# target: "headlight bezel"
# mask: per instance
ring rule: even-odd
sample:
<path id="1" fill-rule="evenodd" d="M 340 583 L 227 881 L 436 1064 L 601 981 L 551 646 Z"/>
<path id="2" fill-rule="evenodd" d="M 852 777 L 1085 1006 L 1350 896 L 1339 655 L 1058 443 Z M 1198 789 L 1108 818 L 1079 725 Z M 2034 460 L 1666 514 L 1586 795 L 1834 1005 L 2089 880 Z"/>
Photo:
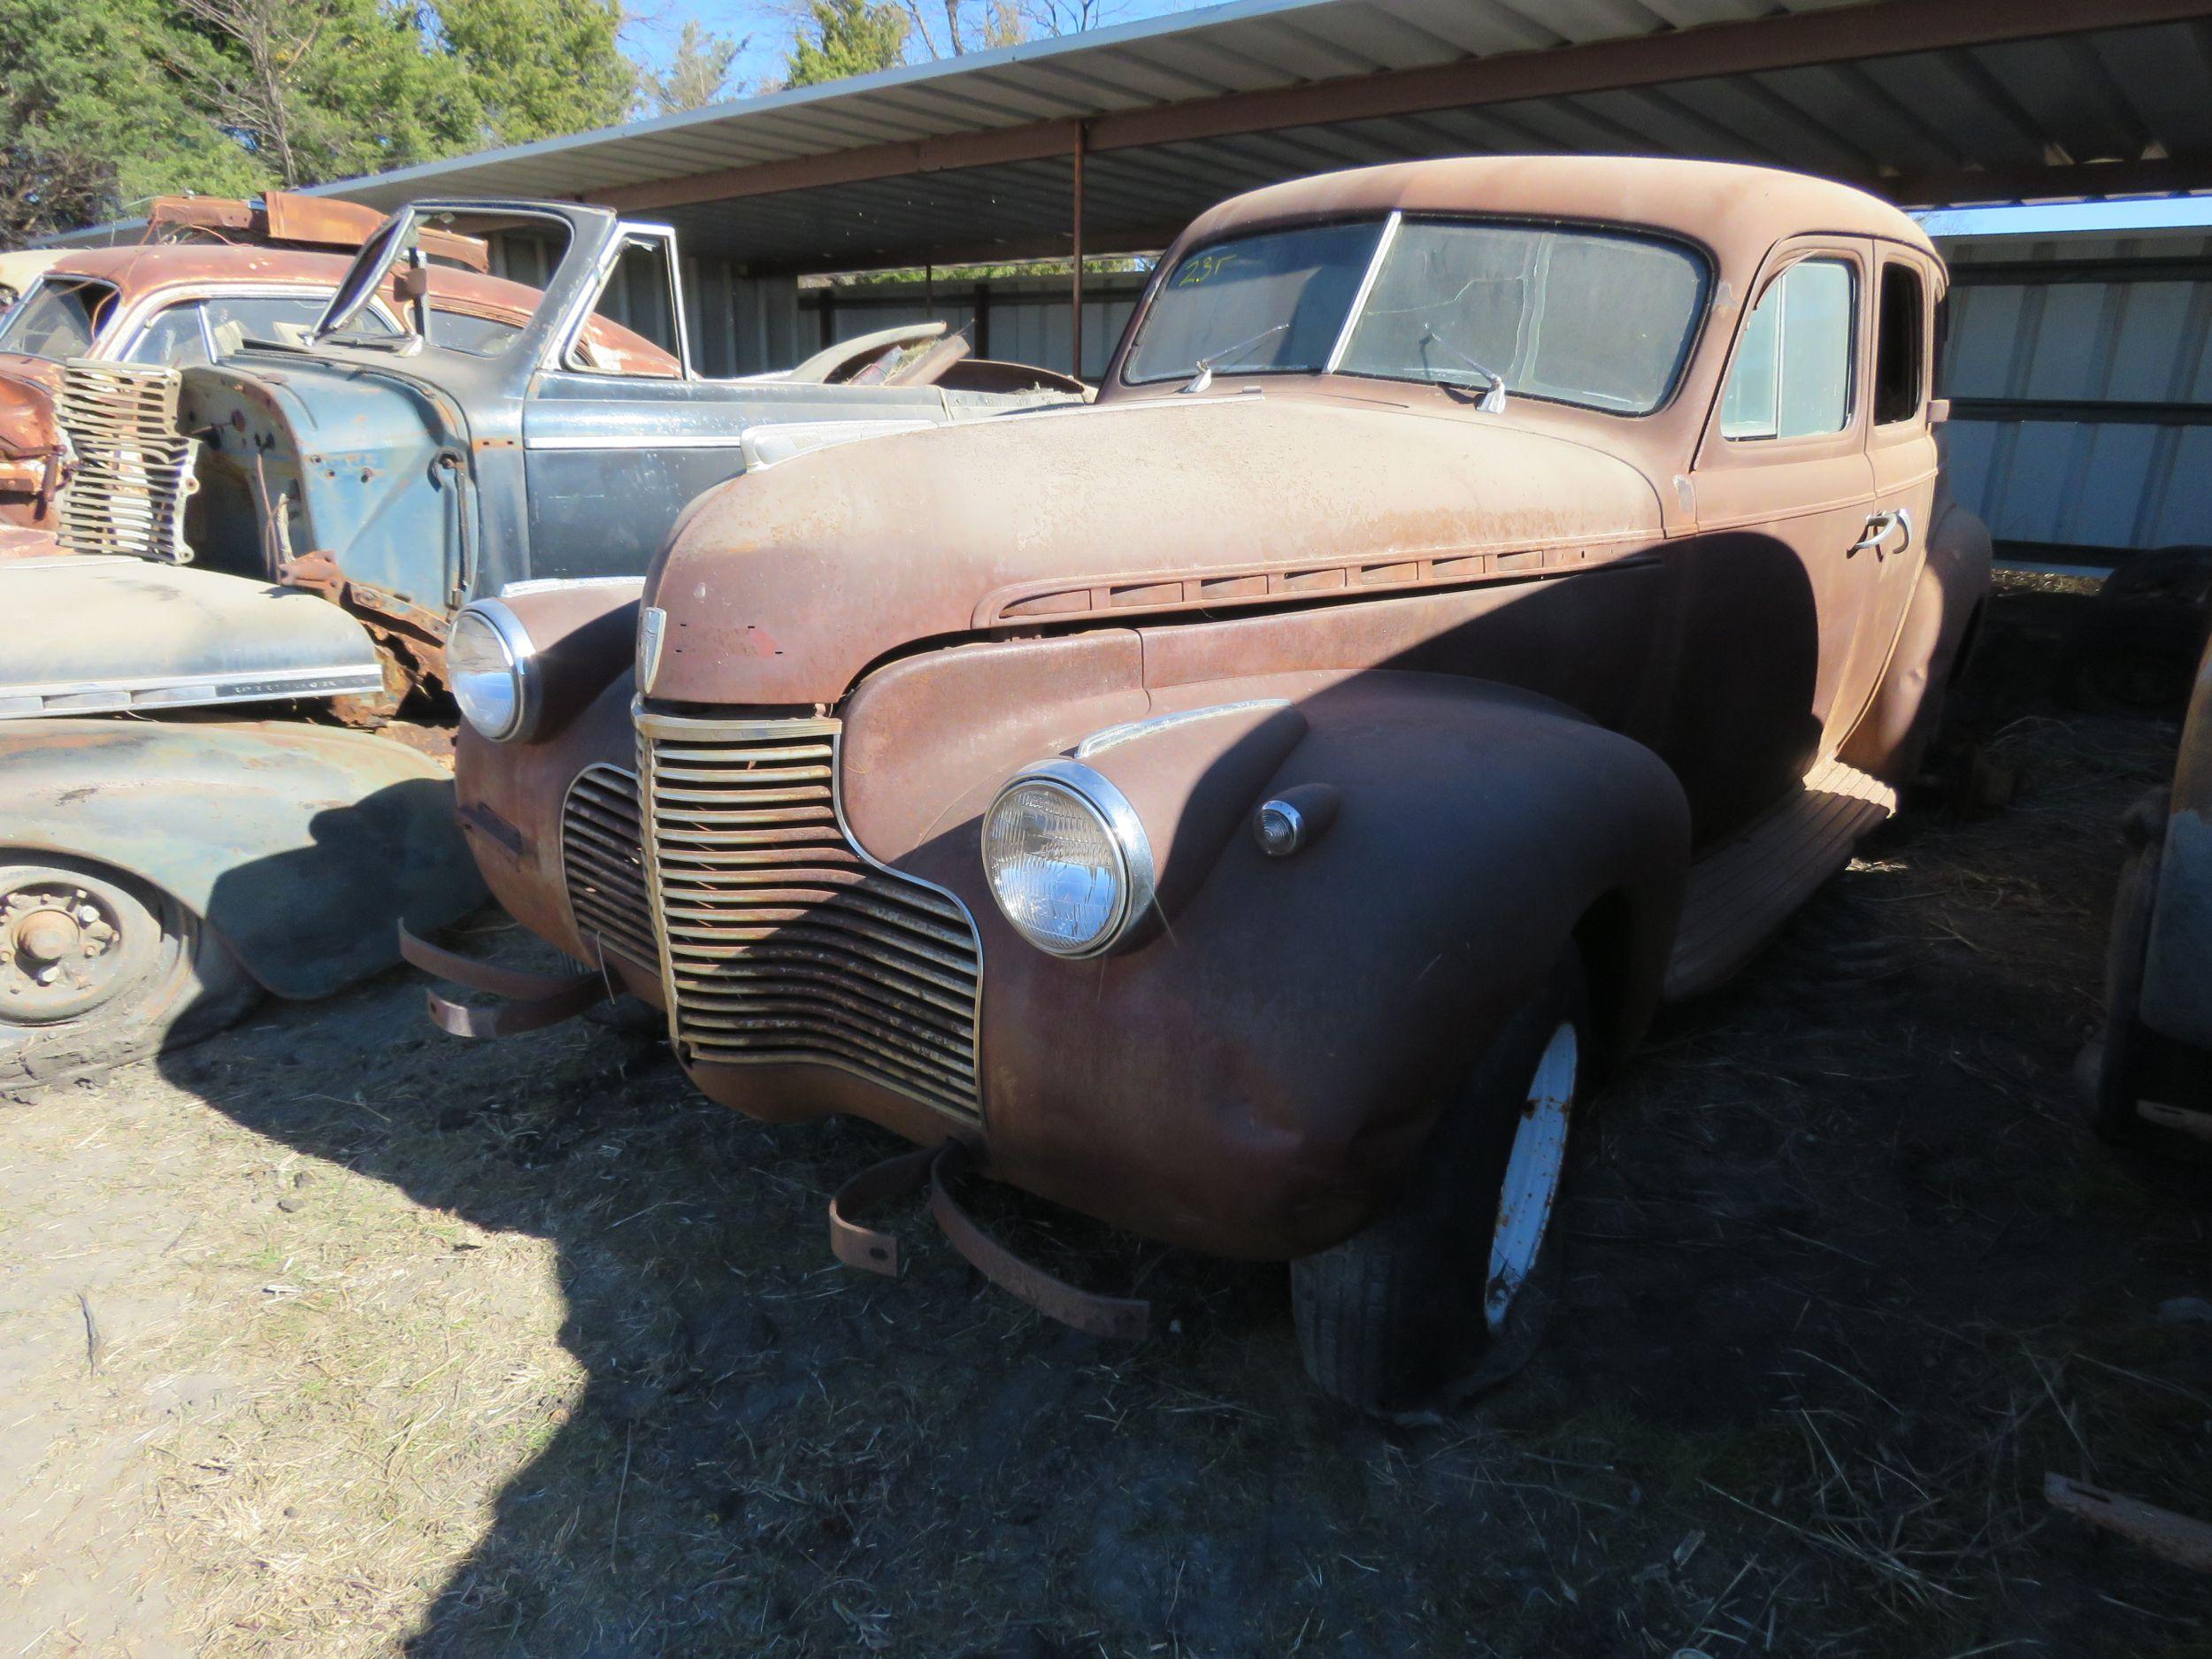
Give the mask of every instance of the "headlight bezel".
<path id="1" fill-rule="evenodd" d="M 543 679 L 534 644 L 522 620 L 507 603 L 494 596 L 473 600 L 457 613 L 448 631 L 448 647 L 471 617 L 487 626 L 507 657 L 515 707 L 508 723 L 495 731 L 472 715 L 462 695 L 459 672 L 452 668 L 449 655 L 448 679 L 465 721 L 477 734 L 493 742 L 525 741 L 536 727 L 541 709 Z"/>
<path id="2" fill-rule="evenodd" d="M 1156 870 L 1149 839 L 1134 808 L 1119 788 L 1097 770 L 1081 763 L 1056 757 L 1020 768 L 1000 787 L 980 819 L 979 841 L 986 885 L 1001 916 L 1026 942 L 1048 955 L 1062 960 L 1086 960 L 1106 955 L 1140 936 L 1156 905 Z M 1007 911 L 991 856 L 991 826 L 1011 795 L 1032 785 L 1059 790 L 1098 821 L 1115 856 L 1119 880 L 1118 900 L 1106 926 L 1090 940 L 1071 943 L 1040 934 Z"/>

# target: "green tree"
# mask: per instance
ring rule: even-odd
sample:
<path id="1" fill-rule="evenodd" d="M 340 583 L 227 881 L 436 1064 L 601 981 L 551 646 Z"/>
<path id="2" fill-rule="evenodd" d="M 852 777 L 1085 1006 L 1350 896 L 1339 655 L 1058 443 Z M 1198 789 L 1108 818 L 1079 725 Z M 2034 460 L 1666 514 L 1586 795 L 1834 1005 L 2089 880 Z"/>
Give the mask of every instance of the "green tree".
<path id="1" fill-rule="evenodd" d="M 614 124 L 630 111 L 637 74 L 617 44 L 619 0 L 0 0 L 0 241 L 127 214 L 158 193 L 250 196 L 273 186 L 313 184 L 480 149 Z"/>
<path id="2" fill-rule="evenodd" d="M 750 40 L 734 41 L 706 32 L 695 19 L 686 20 L 668 69 L 663 73 L 646 69 L 641 75 L 641 88 L 656 114 L 664 115 L 687 111 L 712 104 L 723 96 L 732 65 Z"/>
<path id="3" fill-rule="evenodd" d="M 173 18 L 157 0 L 0 0 L 0 242 L 13 242 L 116 215 L 123 204 L 167 190 L 234 194 L 260 189 L 269 175 L 257 158 L 210 123 L 182 93 L 158 48 L 176 39 Z"/>
<path id="4" fill-rule="evenodd" d="M 864 74 L 895 65 L 902 60 L 910 27 L 907 16 L 888 0 L 806 0 L 807 20 L 800 27 L 786 60 L 785 85 L 795 88 Z"/>
<path id="5" fill-rule="evenodd" d="M 637 82 L 635 70 L 616 42 L 622 18 L 619 0 L 434 0 L 434 32 L 461 73 L 469 94 L 475 99 L 481 125 L 480 142 L 511 145 L 612 125 L 623 119 L 632 107 Z"/>

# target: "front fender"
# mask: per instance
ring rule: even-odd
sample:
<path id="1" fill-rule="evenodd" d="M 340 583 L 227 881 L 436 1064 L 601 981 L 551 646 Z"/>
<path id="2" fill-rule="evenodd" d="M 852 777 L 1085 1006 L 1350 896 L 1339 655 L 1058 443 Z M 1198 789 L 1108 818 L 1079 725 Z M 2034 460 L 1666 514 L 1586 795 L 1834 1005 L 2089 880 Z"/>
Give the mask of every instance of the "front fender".
<path id="1" fill-rule="evenodd" d="M 445 925 L 483 902 L 484 888 L 454 820 L 452 783 L 441 765 L 396 742 L 366 733 L 281 723 L 176 723 L 93 719 L 35 719 L 0 725 L 0 796 L 8 805 L 0 845 L 101 862 L 159 887 L 205 920 L 268 991 L 291 999 L 323 996 L 397 961 L 395 924 L 403 918 L 417 931 Z"/>
<path id="2" fill-rule="evenodd" d="M 1578 934 L 1603 955 L 1604 1004 L 1623 1031 L 1648 1016 L 1674 928 L 1689 851 L 1688 807 L 1671 772 L 1648 749 L 1548 700 L 1498 685 L 1411 672 L 1178 687 L 1179 707 L 1286 695 L 1304 728 L 1271 764 L 1236 783 L 1252 802 L 1295 785 L 1328 784 L 1341 795 L 1338 821 L 1317 844 L 1285 860 L 1265 857 L 1247 833 L 1207 836 L 1207 868 L 1159 931 L 1140 946 L 1090 961 L 1064 962 L 1033 949 L 1005 923 L 991 898 L 978 855 L 979 818 L 1004 772 L 975 780 L 898 865 L 959 895 L 977 920 L 984 952 L 980 1056 L 989 1157 L 996 1173 L 1041 1195 L 1142 1232 L 1217 1254 L 1263 1258 L 1301 1255 L 1348 1237 L 1387 1201 L 1454 1087 Z M 1207 749 L 1177 742 L 1118 755 L 1117 780 L 1133 798 L 1197 800 L 1206 780 L 1170 775 Z M 1243 764 L 1248 743 L 1212 751 Z"/>

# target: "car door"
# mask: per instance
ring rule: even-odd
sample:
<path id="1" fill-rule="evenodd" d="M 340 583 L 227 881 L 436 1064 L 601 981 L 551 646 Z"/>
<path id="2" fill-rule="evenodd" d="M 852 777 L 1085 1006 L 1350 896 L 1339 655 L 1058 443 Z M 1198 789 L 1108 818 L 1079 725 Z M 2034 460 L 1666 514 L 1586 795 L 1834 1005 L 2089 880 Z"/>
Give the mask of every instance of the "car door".
<path id="1" fill-rule="evenodd" d="M 1863 716 L 1888 666 L 1924 560 L 1924 540 L 1931 530 L 1939 461 L 1937 441 L 1929 416 L 1933 302 L 1941 290 L 1941 273 L 1934 262 L 1915 249 L 1874 242 L 1869 250 L 1875 277 L 1868 449 L 1874 493 L 1872 510 L 1853 553 L 1869 592 L 1844 676 L 1839 726 L 1846 732 Z"/>
<path id="2" fill-rule="evenodd" d="M 1832 751 L 1865 702 L 1850 682 L 1858 636 L 1875 596 L 1875 564 L 1857 550 L 1875 507 L 1875 481 L 1867 450 L 1867 315 L 1870 245 L 1862 238 L 1813 236 L 1786 240 L 1770 254 L 1734 342 L 1721 395 L 1710 413 L 1692 477 L 1701 564 L 1712 582 L 1755 588 L 1757 606 L 1730 606 L 1737 635 L 1730 649 L 1778 658 L 1762 685 L 1787 706 L 1770 710 L 1738 710 L 1738 717 L 1787 725 L 1773 734 L 1791 777 L 1798 776 Z"/>

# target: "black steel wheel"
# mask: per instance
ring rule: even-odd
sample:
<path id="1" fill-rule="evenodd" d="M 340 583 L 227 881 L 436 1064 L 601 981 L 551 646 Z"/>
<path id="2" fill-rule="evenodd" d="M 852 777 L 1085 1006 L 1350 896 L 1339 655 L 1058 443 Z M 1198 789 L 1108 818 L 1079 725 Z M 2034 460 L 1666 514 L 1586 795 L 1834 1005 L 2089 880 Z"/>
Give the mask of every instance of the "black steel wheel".
<path id="1" fill-rule="evenodd" d="M 104 866 L 50 854 L 0 852 L 0 1088 L 13 1091 L 86 1077 L 210 1034 L 235 1020 L 259 994 L 232 952 L 188 910 L 156 887 Z"/>
<path id="2" fill-rule="evenodd" d="M 1391 1413 L 1445 1404 L 1500 1382 L 1524 1365 L 1539 1344 L 1555 1296 L 1559 1241 L 1551 1222 L 1592 1058 L 1586 985 L 1579 956 L 1572 950 L 1479 1060 L 1459 1096 L 1440 1118 L 1394 1207 L 1353 1239 L 1291 1263 L 1294 1316 L 1305 1367 L 1320 1387 L 1362 1409 Z"/>

